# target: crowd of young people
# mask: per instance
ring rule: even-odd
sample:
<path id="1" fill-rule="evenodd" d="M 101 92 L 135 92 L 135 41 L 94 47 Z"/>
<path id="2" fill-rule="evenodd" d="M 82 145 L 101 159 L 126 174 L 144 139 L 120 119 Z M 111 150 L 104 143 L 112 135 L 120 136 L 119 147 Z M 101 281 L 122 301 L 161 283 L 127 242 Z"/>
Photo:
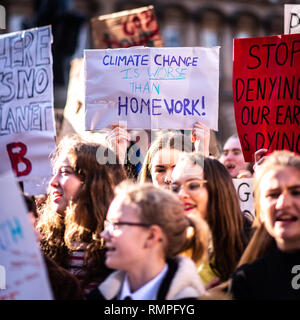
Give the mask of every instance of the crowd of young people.
<path id="1" fill-rule="evenodd" d="M 39 233 L 40 247 L 49 264 L 55 265 L 55 270 L 64 270 L 64 283 L 69 282 L 76 290 L 65 291 L 61 296 L 57 277 L 49 277 L 56 299 L 127 300 L 222 299 L 300 299 L 296 265 L 300 265 L 300 156 L 288 151 L 277 151 L 265 157 L 266 150 L 260 150 L 255 154 L 256 166 L 245 163 L 238 137 L 233 135 L 225 143 L 219 159 L 209 152 L 209 130 L 197 122 L 190 137 L 180 132 L 170 132 L 160 135 L 150 145 L 140 168 L 136 168 L 137 175 L 131 175 L 125 160 L 131 133 L 120 127 L 114 127 L 107 136 L 107 144 L 92 142 L 78 136 L 66 137 L 60 141 L 53 159 L 53 176 L 49 184 L 49 191 L 43 202 L 38 204 L 35 228 Z M 247 177 L 254 176 L 255 219 L 253 223 L 242 213 L 232 178 Z M 99 154 L 109 154 L 106 162 L 99 161 Z"/>

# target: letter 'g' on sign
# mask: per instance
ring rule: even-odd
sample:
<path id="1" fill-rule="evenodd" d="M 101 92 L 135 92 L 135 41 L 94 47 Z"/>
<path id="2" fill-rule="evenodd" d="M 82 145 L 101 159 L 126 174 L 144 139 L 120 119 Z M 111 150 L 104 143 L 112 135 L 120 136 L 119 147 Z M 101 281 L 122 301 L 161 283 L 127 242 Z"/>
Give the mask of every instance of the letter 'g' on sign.
<path id="1" fill-rule="evenodd" d="M 25 153 L 26 155 L 27 149 L 26 145 L 20 142 L 15 142 L 7 145 L 7 151 L 11 162 L 12 168 L 14 172 L 17 177 L 24 176 L 28 175 L 31 171 L 32 169 L 32 165 L 30 161 L 26 158 L 24 157 Z M 25 164 L 25 169 L 21 171 L 20 172 L 18 165 L 21 163 Z"/>

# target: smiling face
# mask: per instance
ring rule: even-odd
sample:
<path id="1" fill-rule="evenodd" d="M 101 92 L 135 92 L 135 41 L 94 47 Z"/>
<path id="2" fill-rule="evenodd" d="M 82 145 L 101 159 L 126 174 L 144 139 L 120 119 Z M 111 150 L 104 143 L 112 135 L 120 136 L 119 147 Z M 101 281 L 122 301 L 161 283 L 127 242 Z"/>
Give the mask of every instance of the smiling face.
<path id="1" fill-rule="evenodd" d="M 152 160 L 152 164 L 151 175 L 154 186 L 159 187 L 169 188 L 171 180 L 172 172 L 175 166 L 178 161 L 181 151 L 173 148 L 163 148 L 165 149 L 158 150 L 154 156 Z"/>
<path id="2" fill-rule="evenodd" d="M 274 238 L 279 248 L 284 251 L 288 251 L 300 249 L 300 171 L 292 167 L 277 167 L 266 173 L 262 178 L 260 184 L 260 217 L 270 235 Z"/>
<path id="3" fill-rule="evenodd" d="M 202 218 L 205 218 L 207 214 L 208 192 L 203 182 L 204 176 L 203 170 L 200 165 L 190 163 L 188 160 L 180 160 L 173 171 L 172 176 L 172 180 L 171 189 L 177 193 L 184 206 L 185 213 L 190 213 L 201 214 Z"/>
<path id="4" fill-rule="evenodd" d="M 148 228 L 139 226 L 129 225 L 119 225 L 110 233 L 105 230 L 100 234 L 104 238 L 107 250 L 105 263 L 107 267 L 114 269 L 122 270 L 130 273 L 132 270 L 139 269 L 147 260 L 147 250 L 145 249 L 145 245 L 148 235 Z M 123 196 L 117 196 L 112 202 L 109 208 L 107 216 L 107 220 L 114 223 L 122 222 L 137 223 L 141 223 L 141 222 L 137 214 L 137 208 L 132 205 L 123 203 Z"/>
<path id="5" fill-rule="evenodd" d="M 238 138 L 236 137 L 230 137 L 226 142 L 224 146 L 222 154 L 220 158 L 220 162 L 224 165 L 230 174 L 232 178 L 236 178 L 240 171 L 247 170 L 249 164 L 245 162 L 244 159 L 240 142 Z"/>
<path id="6" fill-rule="evenodd" d="M 65 215 L 65 211 L 70 201 L 75 199 L 79 192 L 82 183 L 80 179 L 76 176 L 66 156 L 62 156 L 62 157 L 58 159 L 55 166 L 53 170 L 53 176 L 49 182 L 50 190 L 50 194 L 51 200 L 54 210 L 58 213 L 63 216 Z"/>

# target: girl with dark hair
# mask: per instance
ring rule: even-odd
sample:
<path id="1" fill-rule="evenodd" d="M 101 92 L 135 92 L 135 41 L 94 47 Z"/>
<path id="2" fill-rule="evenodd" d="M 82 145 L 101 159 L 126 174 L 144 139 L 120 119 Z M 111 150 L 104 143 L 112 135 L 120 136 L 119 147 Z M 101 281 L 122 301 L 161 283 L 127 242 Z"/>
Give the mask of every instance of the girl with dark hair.
<path id="1" fill-rule="evenodd" d="M 207 222 L 210 228 L 211 236 L 209 247 L 209 265 L 199 261 L 198 266 L 199 273 L 205 285 L 209 288 L 229 279 L 237 264 L 248 242 L 248 237 L 244 231 L 244 226 L 243 215 L 240 208 L 238 198 L 231 178 L 227 170 L 218 160 L 210 158 L 205 158 L 199 153 L 182 154 L 173 172 L 171 189 L 176 192 L 184 205 L 184 209 L 187 214 L 201 215 Z"/>

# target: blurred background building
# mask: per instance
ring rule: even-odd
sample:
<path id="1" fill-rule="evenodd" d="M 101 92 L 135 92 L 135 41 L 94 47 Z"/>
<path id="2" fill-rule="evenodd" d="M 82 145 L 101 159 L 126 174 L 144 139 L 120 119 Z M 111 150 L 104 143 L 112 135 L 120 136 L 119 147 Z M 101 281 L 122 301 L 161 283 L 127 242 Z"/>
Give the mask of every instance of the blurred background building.
<path id="1" fill-rule="evenodd" d="M 300 1 L 260 0 L 158 0 L 149 1 L 111 0 L 9 0 L 0 2 L 6 8 L 6 29 L 0 30 L 0 34 L 48 24 L 52 24 L 54 39 L 53 47 L 55 98 L 56 119 L 61 123 L 67 94 L 68 77 L 70 61 L 75 58 L 83 56 L 83 49 L 93 47 L 89 21 L 93 17 L 128 9 L 138 8 L 150 4 L 154 5 L 155 11 L 165 46 L 221 46 L 220 59 L 219 132 L 215 133 L 222 144 L 228 136 L 235 132 L 235 127 L 232 90 L 232 50 L 233 38 L 240 38 L 284 34 L 284 4 L 293 3 L 297 5 Z"/>

